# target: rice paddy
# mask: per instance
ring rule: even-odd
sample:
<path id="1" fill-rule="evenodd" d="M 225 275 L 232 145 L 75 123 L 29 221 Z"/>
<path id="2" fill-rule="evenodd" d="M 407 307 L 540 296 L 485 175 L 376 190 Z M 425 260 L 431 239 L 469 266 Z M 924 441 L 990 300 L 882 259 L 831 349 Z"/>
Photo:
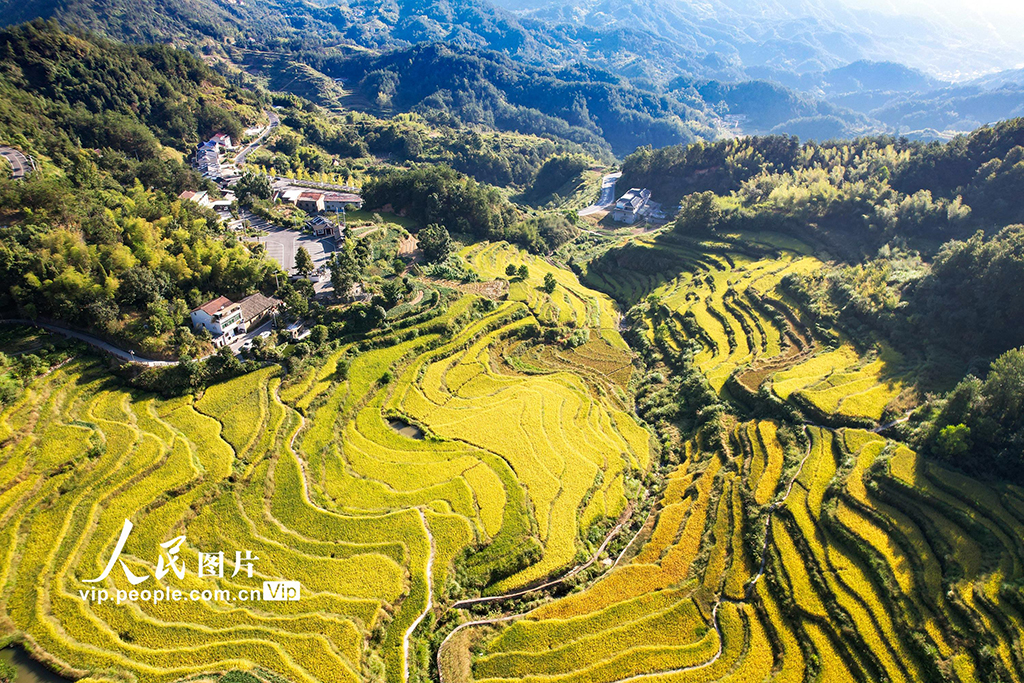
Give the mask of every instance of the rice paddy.
<path id="1" fill-rule="evenodd" d="M 487 306 L 467 295 L 403 332 L 405 340 L 362 350 L 345 345 L 304 375 L 286 377 L 273 365 L 190 396 L 167 400 L 126 391 L 89 360 L 70 363 L 30 387 L 25 399 L 2 412 L 10 434 L 0 450 L 0 579 L 7 630 L 70 670 L 105 680 L 175 681 L 230 670 L 249 671 L 261 681 L 424 681 L 429 675 L 416 647 L 429 606 L 445 602 L 453 589 L 469 595 L 514 588 L 569 568 L 586 548 L 589 527 L 620 515 L 628 503 L 623 480 L 642 476 L 652 461 L 646 432 L 603 387 L 624 386 L 631 366 L 627 350 L 602 339 L 599 316 L 578 321 L 596 334 L 586 348 L 565 356 L 538 354 L 543 372 L 519 372 L 502 354 L 523 354 L 537 321 L 524 301 Z M 95 601 L 80 593 L 101 587 L 111 595 L 134 588 L 200 595 L 187 601 Z M 243 598 L 275 579 L 300 583 L 301 600 L 281 602 Z M 133 526 L 114 569 L 97 584 L 85 581 L 102 574 L 127 519 Z M 223 570 L 199 576 L 198 554 L 223 552 Z M 404 437 L 388 425 L 395 416 L 420 428 L 426 438 Z M 254 573 L 240 572 L 235 551 L 252 553 Z M 592 291 L 587 300 L 609 314 L 610 302 Z M 171 546 L 186 572 L 167 572 Z M 127 572 L 146 579 L 132 587 Z"/>
<path id="2" fill-rule="evenodd" d="M 816 339 L 782 285 L 787 276 L 811 273 L 823 265 L 808 247 L 791 238 L 766 234 L 727 235 L 720 241 L 700 241 L 668 233 L 635 237 L 627 257 L 629 267 L 613 270 L 592 265 L 584 280 L 624 302 L 648 302 L 641 330 L 646 342 L 670 356 L 689 355 L 713 389 L 726 397 L 739 398 L 764 388 L 815 416 L 834 418 L 840 422 L 878 421 L 904 387 L 902 359 L 888 347 L 861 349 L 834 330 L 827 340 Z"/>
<path id="3" fill-rule="evenodd" d="M 1022 550 L 1019 540 L 1024 498 L 1014 486 L 981 483 L 926 462 L 905 446 L 866 430 L 812 424 L 799 428 L 768 419 L 733 423 L 723 449 L 704 450 L 696 440 L 685 444 L 686 459 L 666 476 L 649 520 L 620 556 L 607 556 L 612 569 L 588 584 L 496 621 L 468 616 L 437 658 L 442 682 L 480 681 L 821 681 L 1022 680 L 1024 660 L 1020 655 Z M 799 407 L 810 420 L 820 417 L 876 423 L 902 388 L 899 357 L 884 347 L 859 349 L 836 333 L 824 339 L 809 330 L 779 284 L 787 272 L 805 272 L 820 265 L 808 251 L 786 241 L 778 256 L 755 255 L 723 245 L 704 251 L 684 239 L 676 245 L 641 236 L 636 242 L 688 266 L 679 275 L 643 278 L 631 272 L 588 271 L 585 281 L 632 302 L 647 301 L 636 330 L 668 360 L 688 355 L 715 391 L 728 398 L 760 390 Z M 648 626 L 672 615 L 672 639 Z"/>
<path id="4" fill-rule="evenodd" d="M 1019 591 L 1021 546 L 1009 532 L 1021 524 L 1018 493 L 1011 486 L 997 489 L 923 463 L 915 454 L 867 431 L 809 428 L 802 452 L 788 452 L 786 472 L 796 481 L 787 497 L 788 479 L 778 473 L 749 477 L 757 448 L 783 451 L 771 422 L 740 424 L 736 430 L 759 435 L 759 441 L 736 437 L 726 453 L 694 453 L 672 473 L 637 551 L 587 588 L 544 604 L 502 625 L 469 628 L 474 652 L 468 677 L 442 667 L 442 680 L 506 681 L 751 680 L 825 681 L 844 680 L 1019 680 L 1023 670 L 1017 652 L 1020 623 Z M 739 490 L 750 501 L 767 477 L 778 478 L 781 505 L 773 510 L 764 547 L 765 571 L 753 584 L 754 570 L 743 558 L 750 548 L 731 528 L 764 529 L 768 505 L 734 506 Z M 802 470 L 787 466 L 793 456 L 803 461 Z M 651 625 L 677 621 L 651 632 Z M 939 591 L 925 588 L 937 578 Z M 893 459 L 896 468 L 877 467 Z M 744 586 L 740 592 L 728 590 L 730 584 Z M 977 647 L 981 638 L 991 647 Z"/>
<path id="5" fill-rule="evenodd" d="M 590 272 L 584 278 L 504 244 L 473 244 L 462 255 L 484 277 L 503 277 L 509 265 L 530 270 L 500 302 L 466 294 L 360 342 L 341 343 L 314 367 L 293 376 L 272 365 L 184 398 L 164 399 L 127 391 L 92 360 L 75 360 L 32 382 L 22 398 L 0 412 L 0 580 L 4 629 L 68 673 L 94 681 L 199 681 L 238 669 L 266 682 L 388 681 L 624 683 L 628 681 L 1023 681 L 1024 492 L 1010 484 L 982 483 L 938 466 L 873 431 L 813 420 L 820 417 L 876 423 L 901 387 L 898 356 L 811 332 L 779 284 L 785 275 L 819 267 L 807 250 L 782 238 L 761 244 L 779 252 L 737 250 L 736 245 L 654 244 L 688 267 L 668 279 Z M 655 294 L 637 330 L 668 359 L 688 357 L 723 398 L 764 395 L 800 408 L 807 423 L 728 415 L 719 442 L 682 438 L 672 465 L 660 457 L 633 411 L 633 357 L 620 335 L 618 311 L 609 297 L 589 287 L 598 279 L 638 301 Z M 83 599 L 84 590 L 203 590 L 210 597 L 183 601 Z M 279 579 L 302 584 L 298 601 L 241 600 L 242 592 Z M 198 575 L 198 553 L 224 553 L 223 571 Z M 97 583 L 128 519 L 134 526 L 110 574 Z M 168 556 L 178 538 L 182 577 Z M 236 550 L 255 556 L 251 578 Z M 556 276 L 555 292 L 542 290 L 547 272 Z M 572 570 L 566 582 L 536 588 Z"/>

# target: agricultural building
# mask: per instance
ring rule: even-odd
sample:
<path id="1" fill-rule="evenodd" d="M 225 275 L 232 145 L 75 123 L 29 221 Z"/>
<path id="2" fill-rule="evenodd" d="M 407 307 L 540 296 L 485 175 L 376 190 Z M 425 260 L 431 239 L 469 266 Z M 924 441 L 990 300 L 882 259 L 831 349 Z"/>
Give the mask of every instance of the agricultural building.
<path id="1" fill-rule="evenodd" d="M 327 193 L 324 197 L 324 203 L 326 211 L 336 212 L 343 211 L 347 205 L 351 205 L 358 209 L 362 208 L 363 202 L 362 198 L 358 195 L 349 193 Z"/>
<path id="2" fill-rule="evenodd" d="M 296 203 L 297 207 L 308 213 L 319 213 L 323 211 L 325 207 L 324 202 L 324 194 L 317 192 L 303 192 L 298 197 Z"/>

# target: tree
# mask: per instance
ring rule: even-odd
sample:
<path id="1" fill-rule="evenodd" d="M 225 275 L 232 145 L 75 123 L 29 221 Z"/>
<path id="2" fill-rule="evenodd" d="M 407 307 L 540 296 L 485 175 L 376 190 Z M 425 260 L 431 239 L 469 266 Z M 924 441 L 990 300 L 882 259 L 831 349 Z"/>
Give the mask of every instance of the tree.
<path id="1" fill-rule="evenodd" d="M 190 328 L 186 326 L 175 327 L 172 337 L 172 341 L 179 348 L 179 353 L 193 355 L 197 350 L 197 341 L 195 336 Z"/>
<path id="2" fill-rule="evenodd" d="M 945 459 L 954 461 L 967 453 L 971 447 L 970 435 L 972 430 L 965 425 L 961 423 L 956 425 L 949 425 L 941 429 L 937 435 L 935 447 L 938 454 Z"/>
<path id="3" fill-rule="evenodd" d="M 191 391 L 198 389 L 202 384 L 206 375 L 206 369 L 205 365 L 186 355 L 181 358 L 177 368 L 180 373 L 184 385 Z"/>
<path id="4" fill-rule="evenodd" d="M 439 224 L 432 223 L 418 233 L 418 238 L 420 247 L 429 261 L 434 262 L 441 262 L 447 259 L 453 249 L 453 245 L 448 230 Z"/>
<path id="5" fill-rule="evenodd" d="M 674 226 L 674 230 L 686 233 L 704 230 L 713 230 L 721 219 L 721 211 L 717 204 L 716 198 L 713 192 L 708 191 L 686 195 L 680 205 L 680 210 Z"/>
<path id="6" fill-rule="evenodd" d="M 545 161 L 536 174 L 527 193 L 530 199 L 535 201 L 544 199 L 584 171 L 591 165 L 591 161 L 584 156 L 576 154 L 554 156 Z"/>
<path id="7" fill-rule="evenodd" d="M 335 297 L 343 298 L 347 296 L 358 279 L 360 274 L 360 269 L 355 255 L 351 249 L 344 248 L 335 254 L 330 263 L 331 281 Z"/>
<path id="8" fill-rule="evenodd" d="M 293 317 L 297 319 L 302 319 L 307 315 L 309 308 L 309 300 L 300 292 L 294 288 L 289 288 L 288 293 L 282 298 L 286 311 Z"/>
<path id="9" fill-rule="evenodd" d="M 315 265 L 311 256 L 305 247 L 299 247 L 295 256 L 295 271 L 304 278 L 309 276 L 315 269 Z"/>
<path id="10" fill-rule="evenodd" d="M 517 269 L 515 265 L 511 263 L 507 265 L 505 273 L 507 277 L 511 278 L 516 276 L 517 272 Z"/>
<path id="11" fill-rule="evenodd" d="M 239 202 L 243 205 L 251 205 L 253 200 L 269 200 L 273 194 L 273 189 L 269 177 L 264 174 L 248 171 L 243 174 L 234 187 L 235 194 Z"/>
<path id="12" fill-rule="evenodd" d="M 520 280 L 524 280 L 528 279 L 529 275 L 529 271 L 527 266 L 524 264 L 519 266 L 518 271 L 518 276 Z"/>
<path id="13" fill-rule="evenodd" d="M 17 672 L 13 666 L 6 661 L 0 660 L 0 683 L 14 683 L 17 676 Z"/>
<path id="14" fill-rule="evenodd" d="M 992 363 L 985 381 L 970 375 L 962 381 L 939 403 L 939 410 L 933 421 L 925 426 L 920 445 L 928 452 L 968 471 L 1007 477 L 1016 482 L 1024 481 L 1024 347 L 1009 350 Z"/>
<path id="15" fill-rule="evenodd" d="M 386 308 L 391 308 L 398 304 L 404 296 L 406 292 L 406 287 L 402 280 L 396 278 L 384 283 L 381 289 L 381 294 L 388 307 Z"/>
<path id="16" fill-rule="evenodd" d="M 544 291 L 549 294 L 553 293 L 557 285 L 557 281 L 552 273 L 549 272 L 545 274 L 543 287 Z"/>
<path id="17" fill-rule="evenodd" d="M 384 308 L 378 305 L 373 305 L 367 312 L 366 321 L 370 328 L 376 328 L 384 322 L 386 318 L 386 312 Z"/>
<path id="18" fill-rule="evenodd" d="M 365 267 L 369 265 L 373 260 L 374 255 L 372 247 L 369 241 L 366 238 L 357 240 L 354 250 L 354 255 L 360 266 Z"/>
<path id="19" fill-rule="evenodd" d="M 163 293 L 166 283 L 158 279 L 151 268 L 136 266 L 124 272 L 120 277 L 117 292 L 117 300 L 121 305 L 137 307 L 143 307 L 162 298 Z"/>
<path id="20" fill-rule="evenodd" d="M 221 346 L 206 362 L 206 368 L 208 376 L 210 380 L 230 378 L 241 373 L 243 369 L 241 363 L 228 346 Z"/>

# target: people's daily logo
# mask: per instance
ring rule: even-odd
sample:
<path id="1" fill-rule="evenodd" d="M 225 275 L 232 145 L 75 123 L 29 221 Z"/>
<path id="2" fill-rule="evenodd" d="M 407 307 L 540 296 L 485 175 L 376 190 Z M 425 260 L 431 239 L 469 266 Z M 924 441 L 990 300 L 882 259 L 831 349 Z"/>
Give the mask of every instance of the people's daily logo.
<path id="1" fill-rule="evenodd" d="M 211 552 L 197 551 L 194 563 L 186 559 L 187 540 L 185 535 L 179 535 L 159 545 L 156 561 L 151 573 L 136 573 L 122 557 L 134 524 L 125 518 L 119 538 L 102 572 L 96 577 L 82 580 L 82 584 L 99 584 L 78 591 L 81 599 L 100 603 L 113 601 L 119 604 L 126 602 L 141 602 L 220 601 L 224 602 L 279 601 L 294 601 L 300 599 L 301 587 L 298 581 L 264 580 L 261 586 L 231 589 L 220 587 L 183 589 L 168 585 L 165 581 L 184 580 L 191 566 L 197 578 L 211 580 L 233 579 L 233 583 L 254 578 L 254 565 L 260 558 L 254 555 L 252 550 L 235 550 L 232 557 L 223 551 Z M 118 566 L 131 588 L 116 588 L 110 576 Z"/>

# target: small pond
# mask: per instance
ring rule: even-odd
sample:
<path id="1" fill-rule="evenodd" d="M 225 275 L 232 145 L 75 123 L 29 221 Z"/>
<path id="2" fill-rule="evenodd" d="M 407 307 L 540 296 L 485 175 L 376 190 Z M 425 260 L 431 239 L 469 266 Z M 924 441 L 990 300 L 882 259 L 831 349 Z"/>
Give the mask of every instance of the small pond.
<path id="1" fill-rule="evenodd" d="M 26 651 L 19 645 L 14 644 L 0 650 L 0 659 L 13 665 L 18 673 L 13 683 L 67 683 L 69 679 L 64 678 L 49 670 L 43 665 L 30 657 Z"/>
<path id="2" fill-rule="evenodd" d="M 393 419 L 389 422 L 389 426 L 398 433 L 404 436 L 414 439 L 424 439 L 424 434 L 420 428 L 414 425 L 412 425 L 400 419 Z"/>

